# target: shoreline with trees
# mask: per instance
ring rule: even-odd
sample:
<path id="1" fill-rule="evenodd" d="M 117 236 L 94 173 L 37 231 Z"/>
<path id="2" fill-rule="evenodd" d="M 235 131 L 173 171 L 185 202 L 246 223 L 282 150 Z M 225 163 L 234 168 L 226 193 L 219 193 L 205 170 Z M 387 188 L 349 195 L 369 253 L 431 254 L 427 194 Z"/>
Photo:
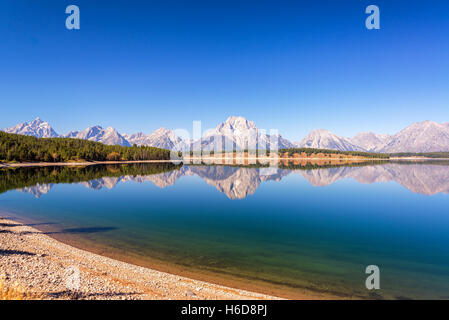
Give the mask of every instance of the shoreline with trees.
<path id="1" fill-rule="evenodd" d="M 299 148 L 281 149 L 276 151 L 258 150 L 224 151 L 220 153 L 212 151 L 191 151 L 183 154 L 179 151 L 177 159 L 171 159 L 171 151 L 164 149 L 148 146 L 140 146 L 134 145 L 130 147 L 117 145 L 106 145 L 102 143 L 86 140 L 70 138 L 39 138 L 24 135 L 7 133 L 0 131 L 0 168 L 15 167 L 48 166 L 85 166 L 99 164 L 116 164 L 156 162 L 170 162 L 177 163 L 186 161 L 210 159 L 281 160 L 305 160 L 341 161 L 406 160 L 432 160 L 449 159 L 449 152 L 417 153 L 395 153 L 391 154 L 356 151 L 344 151 L 310 148 Z"/>
<path id="2" fill-rule="evenodd" d="M 94 161 L 108 162 L 121 161 L 167 160 L 170 160 L 170 151 L 164 149 L 146 146 L 137 146 L 127 147 L 116 145 L 107 145 L 97 142 L 86 140 L 70 138 L 38 138 L 30 136 L 0 132 L 0 162 L 17 163 L 22 163 L 26 162 L 33 163 L 66 163 L 71 162 L 86 163 Z"/>

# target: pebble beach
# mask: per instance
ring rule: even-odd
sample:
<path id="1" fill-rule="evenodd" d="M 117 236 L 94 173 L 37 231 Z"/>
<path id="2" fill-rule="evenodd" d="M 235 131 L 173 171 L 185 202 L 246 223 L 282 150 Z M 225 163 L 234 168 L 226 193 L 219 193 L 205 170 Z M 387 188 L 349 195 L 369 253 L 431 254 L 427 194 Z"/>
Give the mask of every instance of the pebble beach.
<path id="1" fill-rule="evenodd" d="M 28 299 L 57 299 L 120 300 L 131 299 L 135 300 L 170 299 L 194 300 L 209 299 L 219 299 L 223 300 L 232 299 L 278 299 L 275 297 L 246 291 L 195 280 L 138 266 L 116 260 L 76 248 L 58 241 L 29 225 L 23 224 L 10 219 L 0 218 L 0 283 L 3 288 L 13 288 L 17 291 L 22 292 L 24 297 Z"/>

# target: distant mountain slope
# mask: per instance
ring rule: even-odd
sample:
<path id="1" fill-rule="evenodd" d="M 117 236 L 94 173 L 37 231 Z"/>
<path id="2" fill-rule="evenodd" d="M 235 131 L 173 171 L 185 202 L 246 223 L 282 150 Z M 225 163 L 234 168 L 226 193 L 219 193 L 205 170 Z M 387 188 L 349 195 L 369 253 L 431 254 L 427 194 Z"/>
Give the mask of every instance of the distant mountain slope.
<path id="1" fill-rule="evenodd" d="M 299 147 L 322 148 L 343 151 L 365 151 L 387 153 L 392 153 L 407 152 L 414 153 L 437 152 L 444 152 L 449 151 L 449 123 L 438 124 L 432 120 L 414 123 L 393 136 L 385 134 L 378 134 L 370 132 L 363 132 L 358 134 L 352 138 L 346 138 L 338 136 L 327 130 L 314 130 L 304 139 L 298 145 Z"/>
<path id="2" fill-rule="evenodd" d="M 147 146 L 151 146 L 165 149 L 170 150 L 186 150 L 187 144 L 183 140 L 174 133 L 174 131 L 163 128 L 160 128 L 151 134 L 147 135 L 142 132 L 130 135 L 123 135 L 128 141 L 131 145 L 135 144 L 139 146 L 143 145 Z"/>
<path id="3" fill-rule="evenodd" d="M 130 143 L 121 135 L 117 131 L 117 130 L 111 127 L 104 129 L 100 126 L 96 125 L 88 128 L 83 131 L 79 132 L 71 132 L 67 135 L 65 137 L 75 138 L 82 139 L 99 142 L 103 143 L 107 145 L 111 145 L 130 146 Z"/>
<path id="4" fill-rule="evenodd" d="M 376 134 L 372 132 L 362 132 L 351 138 L 349 140 L 351 143 L 364 149 L 371 152 L 375 152 L 383 148 L 386 144 L 390 142 L 393 137 L 387 134 Z"/>
<path id="5" fill-rule="evenodd" d="M 349 139 L 342 137 L 338 136 L 330 131 L 328 130 L 320 129 L 311 131 L 308 136 L 303 139 L 297 146 L 301 148 L 304 147 L 308 148 L 327 149 L 343 151 L 366 151 L 365 149 L 352 143 Z"/>
<path id="6" fill-rule="evenodd" d="M 34 121 L 27 123 L 27 122 L 19 124 L 13 127 L 3 130 L 8 133 L 22 134 L 23 135 L 34 136 L 38 138 L 44 137 L 45 138 L 52 138 L 60 136 L 52 129 L 48 122 L 42 121 L 38 116 Z"/>
<path id="7" fill-rule="evenodd" d="M 140 146 L 142 145 L 146 145 L 146 143 L 147 135 L 141 132 L 137 132 L 139 133 L 131 134 L 123 134 L 123 137 L 132 145 L 136 144 L 136 145 Z"/>
<path id="8" fill-rule="evenodd" d="M 447 123 L 441 124 L 431 121 L 424 121 L 422 122 L 414 123 L 401 131 L 392 137 L 391 141 L 379 150 L 381 152 L 393 153 L 398 152 L 438 152 L 449 151 L 449 126 Z"/>
<path id="9" fill-rule="evenodd" d="M 77 135 L 81 132 L 77 131 L 72 131 L 70 132 L 68 134 L 60 136 L 62 137 L 67 138 L 77 138 Z"/>

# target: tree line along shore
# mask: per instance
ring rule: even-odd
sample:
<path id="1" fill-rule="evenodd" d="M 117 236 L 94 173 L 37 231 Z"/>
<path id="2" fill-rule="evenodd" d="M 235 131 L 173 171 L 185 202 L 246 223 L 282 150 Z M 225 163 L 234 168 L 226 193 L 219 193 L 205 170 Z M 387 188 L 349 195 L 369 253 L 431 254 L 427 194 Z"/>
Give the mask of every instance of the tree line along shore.
<path id="1" fill-rule="evenodd" d="M 42 138 L 8 133 L 0 131 L 0 162 L 7 163 L 38 162 L 52 163 L 69 162 L 110 161 L 135 161 L 158 160 L 171 160 L 171 151 L 164 149 L 148 146 L 140 146 L 134 145 L 130 147 L 115 145 L 106 145 L 102 143 L 87 140 L 68 138 Z M 396 153 L 392 154 L 356 151 L 345 151 L 311 148 L 290 148 L 277 150 L 274 154 L 281 158 L 326 158 L 333 160 L 348 158 L 362 159 L 376 159 L 387 160 L 393 158 L 408 158 L 412 157 L 423 158 L 449 158 L 449 152 L 415 153 Z M 231 152 L 233 157 L 243 153 L 245 156 L 268 157 L 274 153 L 267 150 L 243 150 Z M 186 153 L 177 152 L 177 157 L 188 156 L 186 157 L 221 156 L 213 151 L 191 151 Z M 222 151 L 222 156 L 229 156 L 229 152 Z"/>
<path id="2" fill-rule="evenodd" d="M 68 138 L 35 138 L 37 137 L 0 132 L 0 161 L 9 162 L 63 162 L 76 161 L 80 162 L 87 161 L 127 161 L 150 160 L 170 160 L 170 151 L 164 149 L 146 146 L 139 146 L 125 147 L 117 145 L 107 145 L 97 142 L 87 140 Z"/>

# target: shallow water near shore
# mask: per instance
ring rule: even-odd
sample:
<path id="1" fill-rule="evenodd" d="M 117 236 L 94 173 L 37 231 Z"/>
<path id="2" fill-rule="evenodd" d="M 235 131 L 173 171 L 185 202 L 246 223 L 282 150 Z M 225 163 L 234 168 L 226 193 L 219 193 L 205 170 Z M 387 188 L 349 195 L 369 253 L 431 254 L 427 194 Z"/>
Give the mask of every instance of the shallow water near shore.
<path id="1" fill-rule="evenodd" d="M 253 167 L 153 164 L 78 167 L 74 168 L 21 168 L 0 170 L 0 210 L 24 221 L 33 221 L 35 227 L 60 240 L 132 263 L 224 284 L 290 298 L 315 297 L 410 299 L 428 298 L 449 299 L 449 167 L 445 162 L 411 163 L 392 163 L 388 162 L 319 167 L 315 166 L 283 166 L 276 169 Z M 376 264 L 380 269 L 380 290 L 367 291 L 365 267 Z"/>

